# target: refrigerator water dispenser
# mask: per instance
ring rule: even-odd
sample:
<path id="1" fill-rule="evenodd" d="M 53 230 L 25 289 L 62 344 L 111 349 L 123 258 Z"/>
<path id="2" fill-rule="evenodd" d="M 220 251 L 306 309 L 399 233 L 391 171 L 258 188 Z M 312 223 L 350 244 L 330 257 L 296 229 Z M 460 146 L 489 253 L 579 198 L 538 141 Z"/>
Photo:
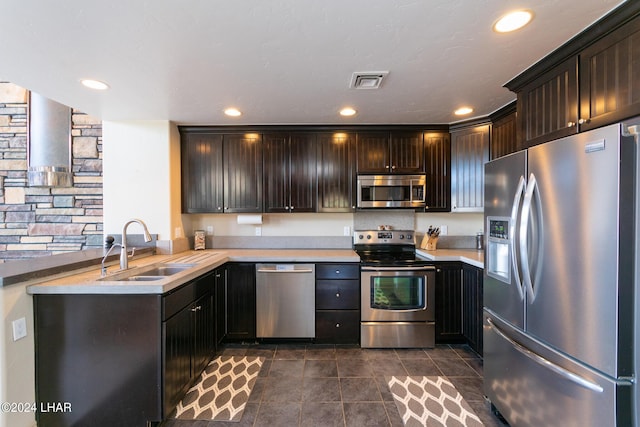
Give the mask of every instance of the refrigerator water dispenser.
<path id="1" fill-rule="evenodd" d="M 510 263 L 511 249 L 509 239 L 509 228 L 510 218 L 506 217 L 487 217 L 487 229 L 488 235 L 485 255 L 486 257 L 486 274 L 508 284 L 511 282 L 510 272 Z"/>

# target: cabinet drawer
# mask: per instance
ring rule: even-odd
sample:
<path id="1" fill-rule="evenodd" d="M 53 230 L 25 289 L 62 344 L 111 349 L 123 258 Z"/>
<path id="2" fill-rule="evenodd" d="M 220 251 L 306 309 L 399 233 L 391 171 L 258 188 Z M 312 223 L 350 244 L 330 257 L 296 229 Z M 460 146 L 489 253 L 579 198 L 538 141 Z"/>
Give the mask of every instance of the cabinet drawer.
<path id="1" fill-rule="evenodd" d="M 183 308 L 195 300 L 196 287 L 193 281 L 181 287 L 162 297 L 162 317 L 163 321 L 171 317 Z"/>
<path id="2" fill-rule="evenodd" d="M 347 343 L 359 343 L 360 331 L 360 310 L 318 310 L 316 313 L 316 342 L 321 343 L 332 343 L 336 344 Z"/>
<path id="3" fill-rule="evenodd" d="M 360 291 L 359 280 L 316 280 L 316 290 L 315 294 L 316 300 L 316 309 L 359 309 Z"/>
<path id="4" fill-rule="evenodd" d="M 353 263 L 351 264 L 316 264 L 316 279 L 359 279 L 360 267 L 359 263 Z"/>

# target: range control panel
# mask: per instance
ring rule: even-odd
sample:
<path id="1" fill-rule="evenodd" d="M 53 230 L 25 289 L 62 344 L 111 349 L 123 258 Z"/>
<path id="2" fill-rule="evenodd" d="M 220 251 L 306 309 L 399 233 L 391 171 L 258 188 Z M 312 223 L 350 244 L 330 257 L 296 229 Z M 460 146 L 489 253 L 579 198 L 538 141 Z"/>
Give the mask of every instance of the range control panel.
<path id="1" fill-rule="evenodd" d="M 353 237 L 353 243 L 357 245 L 358 244 L 415 244 L 415 237 L 413 231 L 391 230 L 369 230 L 365 231 L 355 231 Z"/>

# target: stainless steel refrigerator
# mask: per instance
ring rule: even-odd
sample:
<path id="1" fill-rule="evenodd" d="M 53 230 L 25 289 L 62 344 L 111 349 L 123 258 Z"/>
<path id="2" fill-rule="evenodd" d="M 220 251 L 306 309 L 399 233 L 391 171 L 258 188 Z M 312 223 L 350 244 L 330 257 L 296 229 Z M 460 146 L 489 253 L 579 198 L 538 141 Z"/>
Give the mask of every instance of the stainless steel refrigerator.
<path id="1" fill-rule="evenodd" d="M 636 213 L 637 187 L 635 138 L 628 135 L 628 126 L 620 123 L 546 143 L 487 163 L 485 167 L 485 232 L 486 240 L 484 287 L 484 390 L 492 404 L 513 427 L 528 426 L 637 426 L 636 403 L 636 295 Z"/>

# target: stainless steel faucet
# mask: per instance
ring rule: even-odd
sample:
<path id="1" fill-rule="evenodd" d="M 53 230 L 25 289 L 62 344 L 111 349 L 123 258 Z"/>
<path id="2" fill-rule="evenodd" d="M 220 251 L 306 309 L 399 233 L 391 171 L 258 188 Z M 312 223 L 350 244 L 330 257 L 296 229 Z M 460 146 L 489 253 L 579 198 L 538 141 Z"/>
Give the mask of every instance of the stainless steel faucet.
<path id="1" fill-rule="evenodd" d="M 122 234 L 122 238 L 120 258 L 120 269 L 124 270 L 128 269 L 128 260 L 127 235 L 127 228 L 131 223 L 135 222 L 139 224 L 143 227 L 144 231 L 144 238 L 145 242 L 150 242 L 152 239 L 146 225 L 142 220 L 138 219 L 132 219 L 124 224 Z M 133 257 L 133 251 L 131 255 Z"/>

